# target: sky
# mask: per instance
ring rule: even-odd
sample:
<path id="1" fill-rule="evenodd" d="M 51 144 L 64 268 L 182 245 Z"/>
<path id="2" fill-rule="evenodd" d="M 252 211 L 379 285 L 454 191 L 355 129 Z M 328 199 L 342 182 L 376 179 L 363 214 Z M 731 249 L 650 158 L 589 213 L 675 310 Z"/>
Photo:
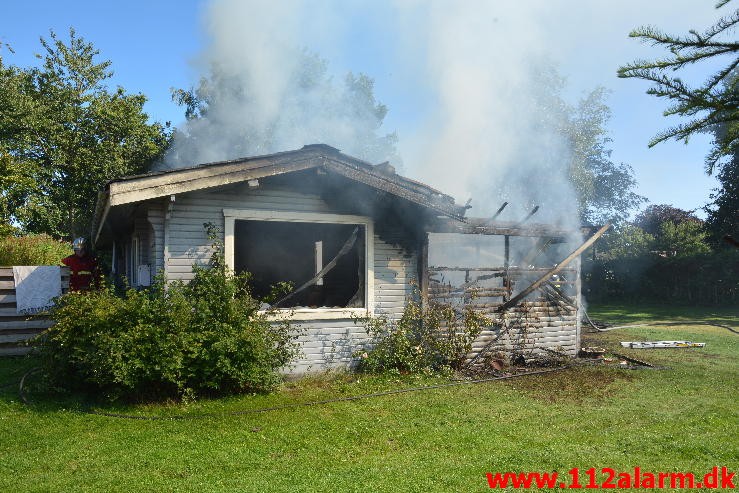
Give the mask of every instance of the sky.
<path id="1" fill-rule="evenodd" d="M 375 80 L 375 97 L 390 108 L 381 131 L 398 133 L 403 173 L 452 194 L 462 204 L 470 194 L 481 195 L 472 180 L 457 187 L 455 169 L 440 171 L 452 156 L 472 161 L 481 145 L 493 160 L 502 155 L 497 151 L 522 128 L 516 121 L 525 118 L 511 105 L 483 97 L 478 115 L 474 104 L 491 87 L 504 94 L 526 84 L 521 68 L 523 58 L 543 57 L 556 63 L 567 84 L 566 95 L 573 102 L 598 86 L 606 87 L 612 115 L 608 128 L 613 160 L 633 166 L 639 192 L 655 204 L 669 204 L 704 215 L 700 208 L 708 202 L 715 180 L 704 173 L 703 160 L 710 146 L 709 136 L 695 136 L 688 145 L 671 141 L 649 149 L 646 144 L 656 132 L 676 123 L 661 116 L 666 103 L 646 94 L 647 82 L 616 78 L 617 67 L 639 58 L 652 59 L 664 53 L 627 37 L 630 29 L 651 24 L 666 32 L 682 34 L 693 28 L 702 31 L 728 10 L 713 10 L 713 3 L 688 0 L 619 1 L 591 0 L 446 1 L 392 0 L 372 2 L 274 1 L 257 5 L 253 2 L 189 0 L 106 2 L 4 1 L 0 23 L 0 42 L 13 48 L 14 55 L 3 49 L 3 62 L 25 66 L 36 62 L 32 54 L 40 52 L 39 36 L 46 36 L 51 28 L 63 36 L 70 26 L 99 49 L 102 58 L 112 60 L 113 82 L 131 92 L 142 92 L 150 99 L 145 108 L 152 119 L 181 126 L 184 118 L 183 110 L 170 101 L 170 88 L 188 88 L 197 81 L 214 45 L 228 43 L 235 52 L 258 52 L 248 48 L 261 42 L 293 44 L 310 49 L 327 60 L 332 74 L 339 78 L 348 71 L 365 73 Z M 701 81 L 718 67 L 713 63 L 690 70 L 687 78 Z M 449 119 L 450 130 L 444 133 L 433 127 Z M 275 67 L 273 60 L 256 61 Z M 435 169 L 433 160 L 442 160 Z"/>

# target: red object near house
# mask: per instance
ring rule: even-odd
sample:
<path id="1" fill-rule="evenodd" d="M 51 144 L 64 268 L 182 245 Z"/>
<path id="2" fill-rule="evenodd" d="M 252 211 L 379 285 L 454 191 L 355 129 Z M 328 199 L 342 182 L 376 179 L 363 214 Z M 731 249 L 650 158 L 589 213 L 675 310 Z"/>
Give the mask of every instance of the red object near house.
<path id="1" fill-rule="evenodd" d="M 88 254 L 81 256 L 74 254 L 64 258 L 61 262 L 70 268 L 70 291 L 82 291 L 91 289 L 96 285 L 99 274 L 97 260 L 92 256 Z"/>

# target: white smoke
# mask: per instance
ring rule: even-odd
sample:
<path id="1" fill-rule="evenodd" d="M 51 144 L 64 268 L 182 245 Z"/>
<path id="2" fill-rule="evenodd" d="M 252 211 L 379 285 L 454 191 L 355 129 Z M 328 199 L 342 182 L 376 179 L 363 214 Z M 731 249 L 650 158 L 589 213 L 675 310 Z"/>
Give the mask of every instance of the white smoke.
<path id="1" fill-rule="evenodd" d="M 506 215 L 523 213 L 517 206 L 541 201 L 537 190 L 529 189 L 528 196 L 499 197 L 499 185 L 505 181 L 508 187 L 518 184 L 510 176 L 511 172 L 533 173 L 543 164 L 538 155 L 554 155 L 563 165 L 568 162 L 567 155 L 562 156 L 561 136 L 555 128 L 532 133 L 542 115 L 535 113 L 535 92 L 537 88 L 532 82 L 532 60 L 541 57 L 546 43 L 543 34 L 531 15 L 531 9 L 512 7 L 510 3 L 475 1 L 452 4 L 440 2 L 429 4 L 422 29 L 428 44 L 423 51 L 425 60 L 421 67 L 437 103 L 426 124 L 414 135 L 400 137 L 403 144 L 407 141 L 413 159 L 406 158 L 407 163 L 423 163 L 422 174 L 432 176 L 439 183 L 444 183 L 444 191 L 460 198 L 472 196 L 475 214 L 491 214 L 505 199 L 512 199 Z M 412 8 L 407 14 L 417 18 Z"/>
<path id="2" fill-rule="evenodd" d="M 460 1 L 380 0 L 375 2 L 216 0 L 209 5 L 204 25 L 209 40 L 198 64 L 204 76 L 214 70 L 221 75 L 211 80 L 207 118 L 192 120 L 180 129 L 165 165 L 173 167 L 299 148 L 306 144 L 322 142 L 372 162 L 399 158 L 391 153 L 395 128 L 379 127 L 378 107 L 352 93 L 343 81 L 346 71 L 363 72 L 376 79 L 378 99 L 391 92 L 403 94 L 407 100 L 390 104 L 391 122 L 399 122 L 398 150 L 407 174 L 454 196 L 459 203 L 473 197 L 472 215 L 491 215 L 505 199 L 511 203 L 499 219 L 520 220 L 534 204 L 542 206 L 534 219 L 574 226 L 578 223 L 576 200 L 567 178 L 570 152 L 558 125 L 560 108 L 547 108 L 547 72 L 551 59 L 582 72 L 607 73 L 614 83 L 617 65 L 634 59 L 628 52 L 616 53 L 618 61 L 608 66 L 606 47 L 598 45 L 598 32 L 625 39 L 630 27 L 651 22 L 666 5 L 645 5 L 637 0 L 609 3 L 586 1 Z M 312 52 L 331 61 L 327 69 Z M 607 81 L 594 79 L 586 90 Z"/>
<path id="3" fill-rule="evenodd" d="M 163 167 L 169 168 L 295 149 L 311 143 L 325 143 L 340 148 L 347 153 L 374 162 L 396 157 L 394 151 L 395 134 L 382 135 L 378 130 L 386 111 L 372 97 L 372 81 L 364 76 L 348 74 L 333 78 L 323 58 L 307 50 L 301 42 L 301 36 L 320 38 L 330 19 L 329 11 L 317 8 L 318 16 L 305 4 L 294 2 L 255 2 L 219 1 L 213 3 L 207 17 L 206 28 L 210 36 L 209 44 L 199 63 L 207 81 L 199 95 L 207 101 L 205 117 L 190 120 L 175 135 L 174 145 L 166 157 Z"/>

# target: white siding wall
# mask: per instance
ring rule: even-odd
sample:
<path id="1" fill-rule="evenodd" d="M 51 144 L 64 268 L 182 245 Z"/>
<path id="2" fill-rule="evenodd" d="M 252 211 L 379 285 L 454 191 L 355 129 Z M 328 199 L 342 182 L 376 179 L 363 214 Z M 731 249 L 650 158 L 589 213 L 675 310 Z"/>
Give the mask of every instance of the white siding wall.
<path id="1" fill-rule="evenodd" d="M 169 257 L 166 266 L 167 279 L 192 280 L 192 263 L 206 263 L 212 251 L 202 223 L 212 222 L 223 231 L 224 227 L 223 209 L 253 209 L 327 213 L 351 213 L 332 209 L 317 195 L 300 194 L 293 191 L 257 188 L 242 194 L 201 191 L 178 195 L 172 205 L 169 217 L 163 224 L 161 238 L 167 237 Z M 368 341 L 368 337 L 363 327 L 355 324 L 351 319 L 335 320 L 315 320 L 299 322 L 304 331 L 300 338 L 303 353 L 291 370 L 295 374 L 335 367 L 347 366 L 351 362 L 353 353 L 363 348 Z M 397 319 L 401 316 L 406 297 L 413 294 L 412 282 L 417 279 L 417 255 L 405 253 L 402 248 L 388 243 L 374 235 L 375 313 Z M 400 238 L 403 233 L 397 230 L 392 236 Z M 165 226 L 169 233 L 163 234 Z M 164 244 L 158 251 L 164 251 Z"/>
<path id="2" fill-rule="evenodd" d="M 395 238 L 397 241 L 403 232 L 397 231 L 388 237 L 384 235 L 385 241 L 375 234 L 375 258 L 374 262 L 375 272 L 375 314 L 384 315 L 392 319 L 398 319 L 402 314 L 407 299 L 417 294 L 415 288 L 418 284 L 418 258 L 415 252 L 410 254 L 397 245 L 391 244 Z"/>
<path id="3" fill-rule="evenodd" d="M 335 213 L 318 196 L 301 194 L 289 191 L 269 190 L 258 188 L 240 195 L 217 192 L 201 191 L 178 195 L 173 203 L 168 223 L 169 257 L 166 268 L 167 279 L 192 280 L 192 263 L 206 263 L 212 252 L 203 224 L 211 222 L 223 231 L 224 227 L 223 209 L 253 209 Z"/>

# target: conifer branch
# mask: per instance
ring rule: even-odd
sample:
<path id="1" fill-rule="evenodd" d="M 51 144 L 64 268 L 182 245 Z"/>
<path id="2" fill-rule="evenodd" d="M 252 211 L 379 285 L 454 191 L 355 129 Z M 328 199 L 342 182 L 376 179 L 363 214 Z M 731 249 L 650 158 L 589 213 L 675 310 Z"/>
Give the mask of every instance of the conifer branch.
<path id="1" fill-rule="evenodd" d="M 726 35 L 739 24 L 739 9 L 721 18 L 712 26 L 701 33 L 693 29 L 685 36 L 669 35 L 652 26 L 643 26 L 632 31 L 629 36 L 651 45 L 663 47 L 669 52 L 669 56 L 651 61 L 639 60 L 623 66 L 617 71 L 620 78 L 638 78 L 652 83 L 646 93 L 670 101 L 671 105 L 663 112 L 664 116 L 681 116 L 691 118 L 687 121 L 659 132 L 649 143 L 650 147 L 670 139 L 687 142 L 691 136 L 697 133 L 715 133 L 717 128 L 721 128 L 724 133 L 713 142 L 713 147 L 706 159 L 706 171 L 712 173 L 720 159 L 739 147 L 739 96 L 737 89 L 739 78 L 739 42 L 726 39 Z M 666 71 L 675 72 L 687 66 L 699 63 L 717 57 L 731 57 L 726 65 L 697 87 L 692 87 L 679 78 L 666 75 Z M 732 0 L 720 0 L 715 7 L 720 8 Z"/>

